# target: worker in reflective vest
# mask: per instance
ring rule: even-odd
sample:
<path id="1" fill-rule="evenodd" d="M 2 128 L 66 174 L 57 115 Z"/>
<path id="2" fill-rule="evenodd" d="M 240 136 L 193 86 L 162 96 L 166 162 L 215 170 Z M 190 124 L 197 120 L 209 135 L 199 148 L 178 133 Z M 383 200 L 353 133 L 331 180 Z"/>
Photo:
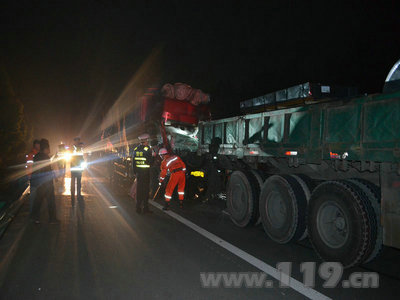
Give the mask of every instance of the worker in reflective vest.
<path id="1" fill-rule="evenodd" d="M 82 174 L 87 165 L 84 159 L 83 148 L 83 144 L 80 140 L 80 138 L 74 138 L 75 143 L 73 146 L 73 151 L 70 163 L 71 179 L 71 198 L 72 204 L 74 204 L 75 196 L 75 184 L 76 182 L 76 187 L 78 200 L 82 200 L 81 190 L 81 186 Z"/>
<path id="2" fill-rule="evenodd" d="M 166 148 L 160 148 L 159 154 L 163 160 L 161 164 L 161 169 L 159 182 L 160 186 L 169 172 L 170 174 L 170 178 L 165 191 L 165 203 L 164 210 L 168 210 L 173 193 L 176 186 L 178 186 L 178 194 L 180 206 L 182 209 L 183 205 L 185 185 L 185 177 L 186 167 L 184 163 L 179 156 L 170 154 L 168 152 Z"/>
<path id="3" fill-rule="evenodd" d="M 143 134 L 138 137 L 141 144 L 135 148 L 133 153 L 134 165 L 134 173 L 137 179 L 136 205 L 136 211 L 138 214 L 145 213 L 151 213 L 148 206 L 149 191 L 150 185 L 150 169 L 152 162 L 152 151 L 148 141 L 150 135 L 146 134 Z"/>

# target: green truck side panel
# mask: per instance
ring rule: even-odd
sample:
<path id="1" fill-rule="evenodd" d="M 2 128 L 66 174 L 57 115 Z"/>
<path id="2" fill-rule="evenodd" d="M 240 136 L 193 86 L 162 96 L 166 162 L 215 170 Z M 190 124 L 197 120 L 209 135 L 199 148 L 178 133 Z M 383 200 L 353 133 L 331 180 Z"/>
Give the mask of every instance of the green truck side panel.
<path id="1" fill-rule="evenodd" d="M 223 125 L 225 124 L 221 123 L 219 124 L 215 124 L 214 131 L 214 137 L 222 138 L 221 139 L 222 141 L 223 135 Z"/>
<path id="2" fill-rule="evenodd" d="M 301 146 L 309 146 L 311 136 L 310 123 L 311 119 L 311 115 L 309 111 L 302 111 L 300 112 L 295 112 L 290 115 L 288 137 L 286 143 L 289 144 Z"/>
<path id="3" fill-rule="evenodd" d="M 206 144 L 210 144 L 213 136 L 213 124 L 206 124 L 204 127 L 203 139 L 202 143 Z"/>
<path id="4" fill-rule="evenodd" d="M 226 138 L 225 142 L 228 144 L 237 144 L 238 142 L 237 137 L 238 139 L 237 126 L 237 122 L 233 121 L 231 121 L 226 123 L 226 133 L 225 138 Z"/>
<path id="5" fill-rule="evenodd" d="M 220 137 L 226 149 L 230 144 L 232 149 L 240 149 L 241 153 L 258 146 L 263 151 L 257 155 L 284 157 L 286 151 L 298 151 L 298 156 L 305 159 L 306 163 L 317 163 L 322 159 L 331 159 L 330 152 L 342 155 L 348 153 L 347 160 L 387 162 L 400 162 L 400 93 L 376 95 L 354 99 L 345 103 L 337 101 L 255 114 L 238 117 L 207 122 L 203 122 L 203 145 L 209 144 L 213 135 Z M 231 154 L 235 155 L 236 151 L 232 150 Z"/>
<path id="6" fill-rule="evenodd" d="M 283 141 L 284 129 L 284 114 L 280 115 L 270 116 L 268 127 L 269 127 L 267 137 L 267 143 L 271 144 L 280 143 Z"/>
<path id="7" fill-rule="evenodd" d="M 364 106 L 364 137 L 363 141 L 367 143 L 373 142 L 394 141 L 398 140 L 399 133 L 400 129 L 400 101 L 397 99 L 389 99 L 391 100 L 379 101 L 381 102 L 366 103 Z"/>
<path id="8" fill-rule="evenodd" d="M 324 129 L 324 110 L 318 106 L 314 106 L 310 111 L 311 115 L 310 126 L 310 141 L 309 148 L 305 155 L 306 160 L 311 163 L 318 163 L 322 158 L 322 145 L 320 137 L 322 136 Z"/>
<path id="9" fill-rule="evenodd" d="M 263 128 L 264 125 L 263 118 L 254 118 L 249 120 L 249 143 L 262 143 L 263 139 L 264 132 Z"/>
<path id="10" fill-rule="evenodd" d="M 360 115 L 361 105 L 348 105 L 346 106 L 336 107 L 327 109 L 326 125 L 326 130 L 324 140 L 325 143 L 344 143 L 349 144 L 356 143 L 360 141 Z"/>

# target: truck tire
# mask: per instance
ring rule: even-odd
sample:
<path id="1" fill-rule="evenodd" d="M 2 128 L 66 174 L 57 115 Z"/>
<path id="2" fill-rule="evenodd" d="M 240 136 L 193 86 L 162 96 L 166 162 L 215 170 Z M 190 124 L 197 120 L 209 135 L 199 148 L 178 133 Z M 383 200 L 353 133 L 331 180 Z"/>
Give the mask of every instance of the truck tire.
<path id="1" fill-rule="evenodd" d="M 265 179 L 264 180 L 262 173 L 257 170 L 252 170 L 249 172 L 251 172 L 259 186 L 260 191 L 261 189 L 261 188 L 263 184 Z"/>
<path id="2" fill-rule="evenodd" d="M 371 242 L 370 247 L 366 252 L 364 263 L 368 263 L 377 257 L 380 253 L 382 249 L 383 245 L 383 228 L 380 223 L 381 214 L 380 207 L 380 189 L 374 184 L 366 180 L 358 178 L 353 178 L 348 180 L 358 186 L 366 195 L 373 209 L 373 211 L 369 213 L 370 221 L 372 222 L 371 227 L 374 225 L 375 236 L 373 237 Z"/>
<path id="3" fill-rule="evenodd" d="M 293 177 L 298 183 L 299 183 L 303 190 L 305 194 L 307 202 L 308 204 L 309 199 L 310 199 L 313 188 L 312 181 L 308 176 L 301 174 L 294 174 L 289 176 Z"/>
<path id="4" fill-rule="evenodd" d="M 296 179 L 288 175 L 273 175 L 266 180 L 261 191 L 259 209 L 264 230 L 269 237 L 277 243 L 284 244 L 294 241 L 298 241 L 303 235 L 306 229 L 305 217 L 307 205 L 306 196 L 301 186 Z"/>
<path id="5" fill-rule="evenodd" d="M 307 176 L 303 174 L 294 174 L 296 175 L 291 175 L 300 185 L 302 188 L 305 195 L 307 202 L 307 206 L 311 196 L 311 192 L 315 186 L 314 185 L 311 179 Z M 303 234 L 299 239 L 299 241 L 304 240 L 308 235 L 308 233 L 307 228 L 306 228 Z"/>
<path id="6" fill-rule="evenodd" d="M 256 170 L 251 170 L 251 172 L 254 176 L 257 182 L 258 182 L 259 190 L 260 192 L 265 180 L 265 177 L 262 171 Z M 259 214 L 258 213 L 258 217 L 256 222 L 255 223 L 255 224 L 257 227 L 260 223 L 261 225 L 261 218 Z M 258 207 L 255 208 L 258 210 Z"/>
<path id="7" fill-rule="evenodd" d="M 310 192 L 311 194 L 317 185 L 315 181 L 308 176 L 304 174 L 294 174 L 294 176 L 299 177 L 307 186 Z"/>
<path id="8" fill-rule="evenodd" d="M 364 193 L 353 183 L 346 181 L 327 181 L 317 186 L 311 196 L 308 208 L 307 222 L 310 242 L 317 253 L 324 261 L 336 261 L 341 262 L 344 267 L 350 267 L 361 263 L 365 255 L 371 241 L 370 228 L 370 221 L 368 215 L 368 200 Z"/>
<path id="9" fill-rule="evenodd" d="M 255 222 L 258 217 L 258 202 L 260 189 L 256 179 L 252 173 L 245 171 L 234 171 L 230 176 L 227 188 L 227 208 L 233 223 L 240 227 L 245 227 Z"/>

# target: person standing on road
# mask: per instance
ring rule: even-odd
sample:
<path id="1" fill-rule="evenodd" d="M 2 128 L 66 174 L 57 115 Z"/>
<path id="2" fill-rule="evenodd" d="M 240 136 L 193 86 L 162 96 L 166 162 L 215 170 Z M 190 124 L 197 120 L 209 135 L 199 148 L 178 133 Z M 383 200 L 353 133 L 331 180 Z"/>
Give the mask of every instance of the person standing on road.
<path id="1" fill-rule="evenodd" d="M 136 208 L 136 212 L 139 214 L 144 213 L 151 213 L 148 206 L 149 191 L 150 185 L 150 169 L 153 160 L 151 147 L 150 147 L 148 142 L 149 136 L 148 134 L 143 134 L 138 137 L 141 144 L 134 148 L 133 156 L 134 160 L 133 171 L 137 178 Z"/>
<path id="2" fill-rule="evenodd" d="M 222 187 L 220 172 L 221 167 L 220 166 L 220 157 L 218 153 L 221 142 L 222 143 L 221 139 L 217 137 L 212 139 L 209 145 L 209 149 L 208 153 L 205 157 L 204 164 L 204 168 L 206 171 L 206 178 L 207 184 L 206 197 L 203 201 L 211 201 L 216 198 L 216 195 L 221 192 L 221 185 Z"/>
<path id="3" fill-rule="evenodd" d="M 157 140 L 153 140 L 151 144 L 152 154 L 153 159 L 151 168 L 150 169 L 150 192 L 153 196 L 156 192 L 158 187 L 160 167 L 161 163 L 161 159 L 158 153 L 161 147 L 158 143 Z"/>
<path id="4" fill-rule="evenodd" d="M 64 144 L 60 144 L 59 146 L 58 144 L 58 149 L 55 155 L 56 160 L 57 158 L 58 163 L 56 166 L 58 169 L 58 176 L 61 177 L 61 176 L 64 177 L 65 175 L 66 162 L 65 158 L 66 152 L 66 148 Z"/>
<path id="5" fill-rule="evenodd" d="M 85 164 L 83 153 L 83 143 L 78 141 L 80 141 L 79 137 L 75 139 L 77 143 L 73 146 L 74 148 L 71 160 L 70 171 L 71 169 L 71 201 L 75 201 L 75 184 L 76 182 L 76 186 L 78 201 L 81 197 L 81 183 L 82 173 L 85 168 L 86 162 Z"/>
<path id="6" fill-rule="evenodd" d="M 178 186 L 178 193 L 180 208 L 183 208 L 184 193 L 185 187 L 185 180 L 186 166 L 180 157 L 176 155 L 169 154 L 168 150 L 164 148 L 159 149 L 159 154 L 163 160 L 161 164 L 161 170 L 160 174 L 159 185 L 161 186 L 166 177 L 169 172 L 170 174 L 170 178 L 167 185 L 165 192 L 165 201 L 164 210 L 169 210 L 170 201 L 176 186 Z"/>
<path id="7" fill-rule="evenodd" d="M 32 176 L 34 157 L 40 150 L 40 141 L 36 139 L 33 142 L 33 147 L 29 154 L 26 155 L 26 160 L 27 176 L 30 183 L 30 190 L 29 203 L 30 205 L 29 209 L 30 213 L 32 213 L 33 205 L 36 193 L 36 188 L 32 183 L 32 179 L 31 181 Z"/>
<path id="8" fill-rule="evenodd" d="M 55 224 L 59 223 L 56 217 L 56 209 L 54 189 L 53 179 L 55 178 L 51 165 L 50 157 L 49 156 L 50 152 L 50 148 L 49 143 L 47 139 L 42 139 L 40 142 L 40 152 L 34 156 L 34 171 L 32 175 L 32 180 L 33 184 L 36 188 L 36 196 L 33 207 L 31 215 L 31 219 L 37 224 L 39 224 L 40 211 L 41 205 L 44 199 L 47 199 L 49 218 L 49 224 Z"/>

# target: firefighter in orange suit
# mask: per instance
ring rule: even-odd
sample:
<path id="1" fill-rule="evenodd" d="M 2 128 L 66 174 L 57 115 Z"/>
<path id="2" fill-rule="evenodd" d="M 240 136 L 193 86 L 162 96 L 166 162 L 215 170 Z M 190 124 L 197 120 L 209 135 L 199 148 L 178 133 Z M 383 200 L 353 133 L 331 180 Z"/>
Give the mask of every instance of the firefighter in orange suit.
<path id="1" fill-rule="evenodd" d="M 165 203 L 164 210 L 168 210 L 171 198 L 173 193 L 176 186 L 178 186 L 178 193 L 180 205 L 181 209 L 183 206 L 184 195 L 185 185 L 185 179 L 186 167 L 184 163 L 179 156 L 168 153 L 167 149 L 162 148 L 159 150 L 159 154 L 163 160 L 161 164 L 161 170 L 160 174 L 159 185 L 161 186 L 166 177 L 168 173 L 170 173 L 170 177 L 169 181 L 165 190 Z"/>

